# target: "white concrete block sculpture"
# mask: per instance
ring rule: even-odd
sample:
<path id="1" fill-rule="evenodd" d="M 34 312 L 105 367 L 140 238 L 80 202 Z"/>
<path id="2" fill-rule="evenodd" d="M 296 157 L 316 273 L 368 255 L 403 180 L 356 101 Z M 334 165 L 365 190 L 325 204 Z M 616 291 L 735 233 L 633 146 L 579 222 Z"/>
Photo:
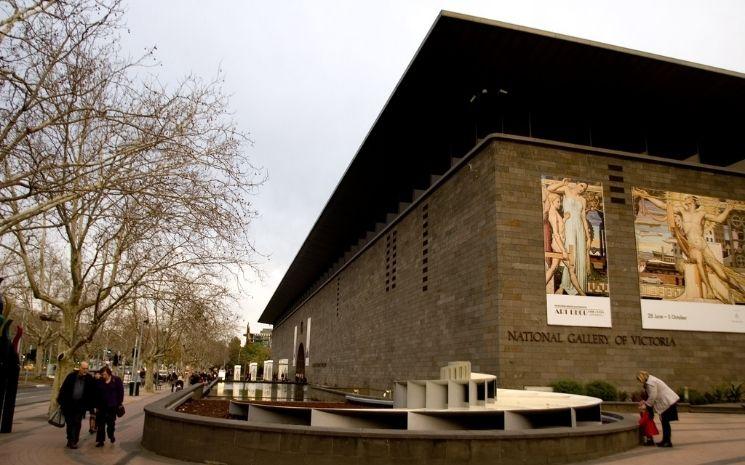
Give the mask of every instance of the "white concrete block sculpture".
<path id="1" fill-rule="evenodd" d="M 253 362 L 249 364 L 249 369 L 250 379 L 254 381 L 257 379 L 257 375 L 258 365 L 256 362 Z"/>
<path id="2" fill-rule="evenodd" d="M 452 409 L 460 409 L 472 407 L 482 407 L 495 402 L 497 394 L 496 376 L 471 372 L 471 365 L 469 361 L 448 362 L 448 364 L 440 369 L 440 379 L 434 380 L 414 380 L 395 382 L 394 407 L 414 409 L 424 408 L 433 410 Z"/>
<path id="3" fill-rule="evenodd" d="M 274 364 L 273 360 L 266 360 L 265 362 L 264 360 L 263 379 L 265 381 L 271 381 L 273 378 L 273 368 Z"/>
<path id="4" fill-rule="evenodd" d="M 280 381 L 283 380 L 287 380 L 288 374 L 288 370 L 289 360 L 287 359 L 280 359 L 278 362 L 278 378 Z"/>

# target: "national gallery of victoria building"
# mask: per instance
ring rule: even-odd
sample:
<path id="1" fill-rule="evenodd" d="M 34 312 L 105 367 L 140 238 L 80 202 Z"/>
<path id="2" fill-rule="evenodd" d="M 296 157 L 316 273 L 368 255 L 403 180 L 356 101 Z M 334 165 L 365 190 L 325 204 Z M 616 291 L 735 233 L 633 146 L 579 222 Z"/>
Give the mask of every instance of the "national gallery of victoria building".
<path id="1" fill-rule="evenodd" d="M 745 142 L 745 75 L 617 47 L 443 11 L 437 19 L 353 159 L 261 316 L 260 322 L 274 325 L 272 348 L 274 359 L 287 359 L 290 373 L 302 373 L 314 384 L 390 390 L 394 380 L 430 378 L 451 360 L 470 361 L 475 372 L 496 374 L 500 388 L 542 387 L 560 379 L 607 381 L 624 390 L 638 389 L 634 374 L 642 368 L 663 379 L 673 388 L 687 386 L 704 391 L 718 384 L 745 381 Z"/>

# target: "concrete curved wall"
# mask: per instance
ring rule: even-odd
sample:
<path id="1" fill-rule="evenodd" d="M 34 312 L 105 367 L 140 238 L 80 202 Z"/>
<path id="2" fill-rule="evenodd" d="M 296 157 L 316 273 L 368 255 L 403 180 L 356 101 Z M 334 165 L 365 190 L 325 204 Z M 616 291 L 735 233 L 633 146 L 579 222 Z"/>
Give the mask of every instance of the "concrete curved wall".
<path id="1" fill-rule="evenodd" d="M 635 415 L 628 415 L 611 424 L 578 428 L 554 428 L 524 431 L 471 431 L 421 432 L 384 430 L 313 428 L 305 426 L 256 426 L 243 421 L 203 417 L 175 412 L 175 408 L 193 396 L 202 394 L 197 385 L 152 403 L 145 408 L 145 420 L 142 443 L 144 447 L 158 454 L 178 459 L 199 462 L 209 461 L 229 464 L 262 463 L 282 464 L 315 463 L 386 463 L 395 464 L 482 463 L 486 460 L 499 460 L 499 464 L 519 464 L 532 463 L 559 464 L 592 459 L 628 450 L 638 445 L 637 425 Z"/>

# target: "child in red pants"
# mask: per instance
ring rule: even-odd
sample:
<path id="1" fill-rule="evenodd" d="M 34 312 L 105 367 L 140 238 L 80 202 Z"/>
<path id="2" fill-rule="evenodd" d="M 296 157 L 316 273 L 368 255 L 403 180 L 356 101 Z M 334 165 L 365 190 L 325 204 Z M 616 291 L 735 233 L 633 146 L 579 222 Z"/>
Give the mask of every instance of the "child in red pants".
<path id="1" fill-rule="evenodd" d="M 643 446 L 655 446 L 653 436 L 654 436 L 660 433 L 654 422 L 654 410 L 646 405 L 644 401 L 647 399 L 647 395 L 644 391 L 641 396 L 642 400 L 639 404 L 640 416 L 639 423 L 640 432 L 644 437 Z"/>

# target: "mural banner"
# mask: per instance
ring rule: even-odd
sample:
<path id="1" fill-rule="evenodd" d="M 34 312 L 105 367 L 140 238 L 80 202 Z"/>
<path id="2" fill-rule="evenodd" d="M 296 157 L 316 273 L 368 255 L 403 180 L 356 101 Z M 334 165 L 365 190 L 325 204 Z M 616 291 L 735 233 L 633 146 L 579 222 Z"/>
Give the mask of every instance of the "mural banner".
<path id="1" fill-rule="evenodd" d="M 542 191 L 545 276 L 547 300 L 547 321 L 549 325 L 601 327 L 611 327 L 611 317 L 608 285 L 607 262 L 602 184 L 583 181 L 575 179 L 543 176 L 541 182 Z"/>
<path id="2" fill-rule="evenodd" d="M 633 196 L 642 320 L 642 328 L 694 331 L 729 332 L 745 333 L 745 299 L 745 202 L 635 187 Z"/>

